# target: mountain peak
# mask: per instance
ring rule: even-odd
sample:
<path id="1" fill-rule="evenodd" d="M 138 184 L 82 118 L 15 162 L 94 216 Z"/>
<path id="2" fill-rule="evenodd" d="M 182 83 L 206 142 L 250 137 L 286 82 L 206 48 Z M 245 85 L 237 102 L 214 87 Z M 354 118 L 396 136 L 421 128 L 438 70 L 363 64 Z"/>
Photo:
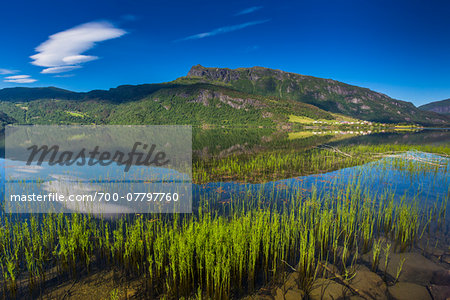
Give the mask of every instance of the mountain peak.
<path id="1" fill-rule="evenodd" d="M 199 64 L 192 67 L 188 73 L 186 77 L 201 77 L 213 81 L 221 81 L 227 83 L 233 80 L 237 80 L 240 78 L 239 71 L 226 68 L 206 68 Z"/>

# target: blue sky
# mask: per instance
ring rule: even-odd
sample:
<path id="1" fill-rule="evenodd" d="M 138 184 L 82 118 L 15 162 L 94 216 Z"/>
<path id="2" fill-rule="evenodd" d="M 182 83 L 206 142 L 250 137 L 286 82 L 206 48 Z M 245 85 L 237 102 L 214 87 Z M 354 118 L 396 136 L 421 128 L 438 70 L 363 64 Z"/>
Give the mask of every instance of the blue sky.
<path id="1" fill-rule="evenodd" d="M 87 91 L 93 89 L 106 89 L 123 84 L 137 84 L 169 81 L 186 74 L 192 65 L 235 68 L 240 67 L 263 66 L 308 75 L 333 79 L 373 89 L 398 99 L 410 101 L 417 105 L 436 100 L 450 98 L 450 5 L 444 1 L 322 1 L 318 0 L 304 1 L 162 1 L 92 1 L 74 0 L 48 1 L 3 1 L 0 10 L 0 88 L 18 86 L 55 86 L 77 91 Z"/>

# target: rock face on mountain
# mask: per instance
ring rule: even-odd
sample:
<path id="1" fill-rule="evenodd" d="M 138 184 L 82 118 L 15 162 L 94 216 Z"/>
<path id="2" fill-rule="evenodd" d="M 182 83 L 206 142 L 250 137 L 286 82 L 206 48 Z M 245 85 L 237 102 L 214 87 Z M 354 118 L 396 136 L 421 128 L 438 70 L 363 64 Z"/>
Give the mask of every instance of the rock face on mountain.
<path id="1" fill-rule="evenodd" d="M 241 74 L 237 70 L 233 70 L 225 68 L 206 68 L 200 65 L 196 65 L 191 68 L 187 75 L 189 77 L 202 77 L 207 79 L 211 81 L 221 81 L 227 83 L 241 79 Z"/>
<path id="2" fill-rule="evenodd" d="M 366 120 L 381 122 L 393 122 L 416 123 L 427 125 L 444 125 L 450 122 L 449 118 L 435 113 L 422 111 L 415 107 L 412 103 L 393 99 L 383 94 L 368 89 L 350 85 L 329 79 L 324 79 L 260 67 L 232 69 L 222 68 L 207 68 L 197 64 L 187 73 L 187 78 L 204 82 L 226 85 L 243 92 L 267 96 L 276 97 L 281 100 L 285 99 L 294 100 L 314 105 L 324 110 L 342 114 Z"/>
<path id="3" fill-rule="evenodd" d="M 446 99 L 446 100 L 432 102 L 421 106 L 418 108 L 425 111 L 430 111 L 441 114 L 445 115 L 450 116 L 450 99 Z"/>

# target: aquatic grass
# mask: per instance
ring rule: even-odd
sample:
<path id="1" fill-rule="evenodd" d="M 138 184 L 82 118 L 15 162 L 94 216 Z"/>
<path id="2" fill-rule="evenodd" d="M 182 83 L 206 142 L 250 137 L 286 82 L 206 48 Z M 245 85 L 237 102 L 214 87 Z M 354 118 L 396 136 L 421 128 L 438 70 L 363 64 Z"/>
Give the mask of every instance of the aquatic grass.
<path id="1" fill-rule="evenodd" d="M 0 221 L 0 266 L 5 299 L 19 294 L 18 277 L 27 276 L 30 294 L 44 286 L 46 275 L 55 265 L 60 278 L 79 278 L 95 269 L 110 269 L 125 279 L 144 278 L 143 288 L 149 297 L 185 298 L 194 297 L 221 299 L 233 298 L 251 293 L 263 285 L 276 282 L 285 277 L 286 269 L 297 271 L 298 285 L 307 294 L 318 275 L 321 264 L 334 264 L 343 278 L 351 278 L 360 255 L 372 250 L 373 259 L 372 270 L 379 268 L 379 257 L 384 250 L 386 272 L 390 251 L 403 252 L 413 247 L 432 228 L 444 226 L 448 196 L 427 207 L 420 207 L 417 199 L 399 198 L 393 189 L 380 194 L 369 193 L 359 176 L 353 176 L 344 187 L 335 181 L 329 190 L 321 191 L 314 187 L 305 194 L 299 182 L 297 191 L 288 194 L 280 185 L 267 192 L 246 189 L 222 203 L 221 195 L 201 194 L 194 213 L 182 215 L 149 214 L 143 215 L 128 215 L 112 220 L 94 218 L 87 214 L 55 214 L 33 215 L 24 220 L 12 215 L 3 215 Z M 321 162 L 317 159 L 315 167 L 321 167 Z M 399 267 L 397 280 L 405 261 Z M 337 159 L 343 154 L 334 153 Z M 382 239 L 388 242 L 383 248 Z M 353 162 L 360 163 L 356 156 Z"/>
<path id="2" fill-rule="evenodd" d="M 376 272 L 377 268 L 378 268 L 379 260 L 380 255 L 382 246 L 381 245 L 381 241 L 380 238 L 377 242 L 373 243 L 372 256 L 372 264 L 371 268 L 373 272 Z"/>
<path id="3" fill-rule="evenodd" d="M 35 279 L 36 275 L 45 272 L 45 264 L 40 271 L 40 260 L 44 257 L 61 264 L 60 273 L 66 273 L 76 278 L 81 276 L 80 261 L 87 271 L 94 264 L 117 267 L 127 276 L 145 276 L 148 289 L 158 294 L 165 294 L 174 297 L 188 297 L 194 292 L 202 291 L 207 297 L 224 299 L 233 293 L 242 294 L 253 291 L 259 284 L 279 278 L 283 272 L 284 261 L 296 267 L 299 287 L 305 291 L 309 290 L 317 275 L 319 262 L 334 257 L 333 262 L 340 266 L 343 274 L 350 274 L 351 266 L 357 262 L 358 253 L 369 240 L 384 232 L 384 221 L 378 222 L 377 217 L 385 215 L 371 212 L 372 203 L 359 204 L 360 200 L 354 192 L 351 197 L 344 193 L 339 201 L 332 201 L 328 198 L 314 195 L 303 201 L 292 201 L 288 207 L 277 209 L 256 207 L 245 212 L 236 212 L 230 216 L 214 214 L 202 208 L 197 215 L 169 218 L 162 216 L 149 219 L 139 216 L 129 219 L 124 217 L 114 222 L 104 222 L 93 219 L 89 216 L 76 214 L 70 216 L 52 215 L 53 221 L 37 222 L 24 222 L 17 226 L 10 226 L 8 221 L 2 219 L 1 247 L 7 250 L 6 258 L 1 260 L 3 279 L 8 280 L 11 296 L 16 290 L 16 279 L 22 269 L 28 272 L 30 279 L 30 289 L 38 284 Z M 419 218 L 404 215 L 412 206 L 403 203 L 393 209 L 395 234 L 402 251 L 402 245 L 412 245 L 420 222 Z M 44 239 L 38 237 L 48 224 L 58 229 L 53 242 L 46 237 L 46 243 L 56 245 L 56 252 L 41 246 Z M 380 240 L 373 243 L 374 255 L 379 256 L 381 247 Z M 26 263 L 22 266 L 16 262 L 23 258 Z M 368 230 L 369 235 L 357 234 Z M 6 240 L 15 246 L 10 248 Z M 407 226 L 410 220 L 415 221 Z"/>
<path id="4" fill-rule="evenodd" d="M 387 242 L 385 247 L 383 247 L 384 257 L 385 255 L 384 272 L 384 280 L 386 281 L 387 274 L 387 270 L 389 262 L 389 257 L 390 253 L 391 243 L 389 242 Z"/>
<path id="5" fill-rule="evenodd" d="M 398 266 L 397 267 L 396 272 L 396 276 L 394 282 L 394 284 L 398 282 L 399 278 L 403 268 L 404 263 L 406 260 L 406 258 L 402 258 L 400 261 Z"/>

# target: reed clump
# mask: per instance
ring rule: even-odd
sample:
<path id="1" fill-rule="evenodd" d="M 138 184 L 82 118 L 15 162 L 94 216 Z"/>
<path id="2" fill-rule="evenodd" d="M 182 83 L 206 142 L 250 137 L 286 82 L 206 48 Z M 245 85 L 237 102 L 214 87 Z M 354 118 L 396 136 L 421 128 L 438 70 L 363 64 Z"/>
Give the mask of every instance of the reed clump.
<path id="1" fill-rule="evenodd" d="M 71 215 L 53 214 L 12 222 L 13 216 L 5 216 L 1 219 L 0 238 L 2 282 L 4 295 L 15 297 L 17 290 L 17 279 L 20 274 L 27 274 L 30 292 L 40 287 L 50 266 L 56 265 L 61 276 L 76 278 L 87 272 L 93 267 L 109 267 L 117 269 L 126 276 L 145 278 L 145 288 L 151 296 L 164 295 L 175 298 L 197 295 L 217 299 L 225 299 L 233 295 L 241 295 L 252 291 L 260 285 L 280 279 L 289 264 L 298 274 L 298 287 L 307 292 L 316 278 L 320 262 L 327 261 L 338 266 L 342 274 L 346 274 L 357 261 L 359 254 L 373 249 L 373 270 L 377 269 L 382 247 L 379 237 L 389 236 L 398 251 L 404 251 L 418 240 L 418 234 L 431 224 L 427 214 L 422 214 L 416 205 L 402 201 L 396 204 L 382 197 L 367 198 L 367 194 L 356 193 L 354 187 L 348 191 L 336 191 L 336 195 L 318 195 L 314 193 L 306 199 L 292 198 L 281 207 L 274 206 L 266 207 L 263 200 L 253 202 L 243 209 L 229 209 L 230 214 L 221 214 L 214 210 L 201 207 L 193 215 L 173 216 L 155 214 L 143 216 L 127 216 L 115 221 L 96 219 L 88 215 L 75 214 Z M 432 216 L 437 220 L 440 212 L 431 207 Z M 384 249 L 387 262 L 390 248 Z"/>
<path id="2" fill-rule="evenodd" d="M 20 283 L 32 296 L 43 288 L 51 270 L 56 270 L 59 279 L 78 278 L 96 269 L 111 269 L 127 278 L 142 278 L 144 283 L 142 287 L 148 297 L 187 298 L 191 297 L 225 299 L 250 293 L 261 286 L 284 278 L 286 271 L 297 271 L 298 287 L 307 294 L 318 275 L 319 266 L 329 263 L 337 267 L 343 278 L 351 278 L 353 268 L 360 256 L 372 250 L 373 256 L 372 270 L 378 270 L 380 254 L 384 251 L 386 271 L 390 253 L 408 251 L 424 236 L 438 230 L 445 230 L 448 195 L 427 206 L 419 205 L 418 200 L 404 197 L 399 201 L 394 189 L 378 195 L 365 189 L 361 181 L 355 179 L 344 186 L 333 183 L 327 191 L 313 190 L 306 194 L 299 188 L 297 192 L 289 193 L 275 186 L 270 193 L 248 189 L 226 201 L 200 194 L 194 213 L 181 215 L 150 214 L 142 215 L 126 215 L 117 220 L 98 219 L 86 214 L 49 214 L 31 215 L 24 219 L 18 216 L 4 214 L 0 216 L 0 262 L 2 293 L 3 298 L 13 298 L 21 293 L 17 278 L 28 278 Z M 327 158 L 322 158 L 324 149 L 314 149 L 306 155 L 275 155 L 271 157 L 258 156 L 242 164 L 232 157 L 212 164 L 212 174 L 230 174 L 234 172 L 248 176 L 256 173 L 263 178 L 272 172 L 282 172 L 289 168 L 327 169 L 337 166 L 359 164 L 365 160 L 357 157 L 357 153 L 367 153 L 369 149 L 359 145 L 352 153 L 350 146 L 339 150 L 351 156 L 332 151 Z M 403 148 L 385 148 L 379 147 L 370 151 L 403 151 Z M 397 279 L 400 275 L 404 261 L 398 266 Z M 382 239 L 388 242 L 384 247 L 381 243 Z M 400 163 L 395 167 L 402 168 L 406 166 Z M 206 174 L 199 165 L 200 174 Z M 430 165 L 426 168 L 443 168 Z"/>

